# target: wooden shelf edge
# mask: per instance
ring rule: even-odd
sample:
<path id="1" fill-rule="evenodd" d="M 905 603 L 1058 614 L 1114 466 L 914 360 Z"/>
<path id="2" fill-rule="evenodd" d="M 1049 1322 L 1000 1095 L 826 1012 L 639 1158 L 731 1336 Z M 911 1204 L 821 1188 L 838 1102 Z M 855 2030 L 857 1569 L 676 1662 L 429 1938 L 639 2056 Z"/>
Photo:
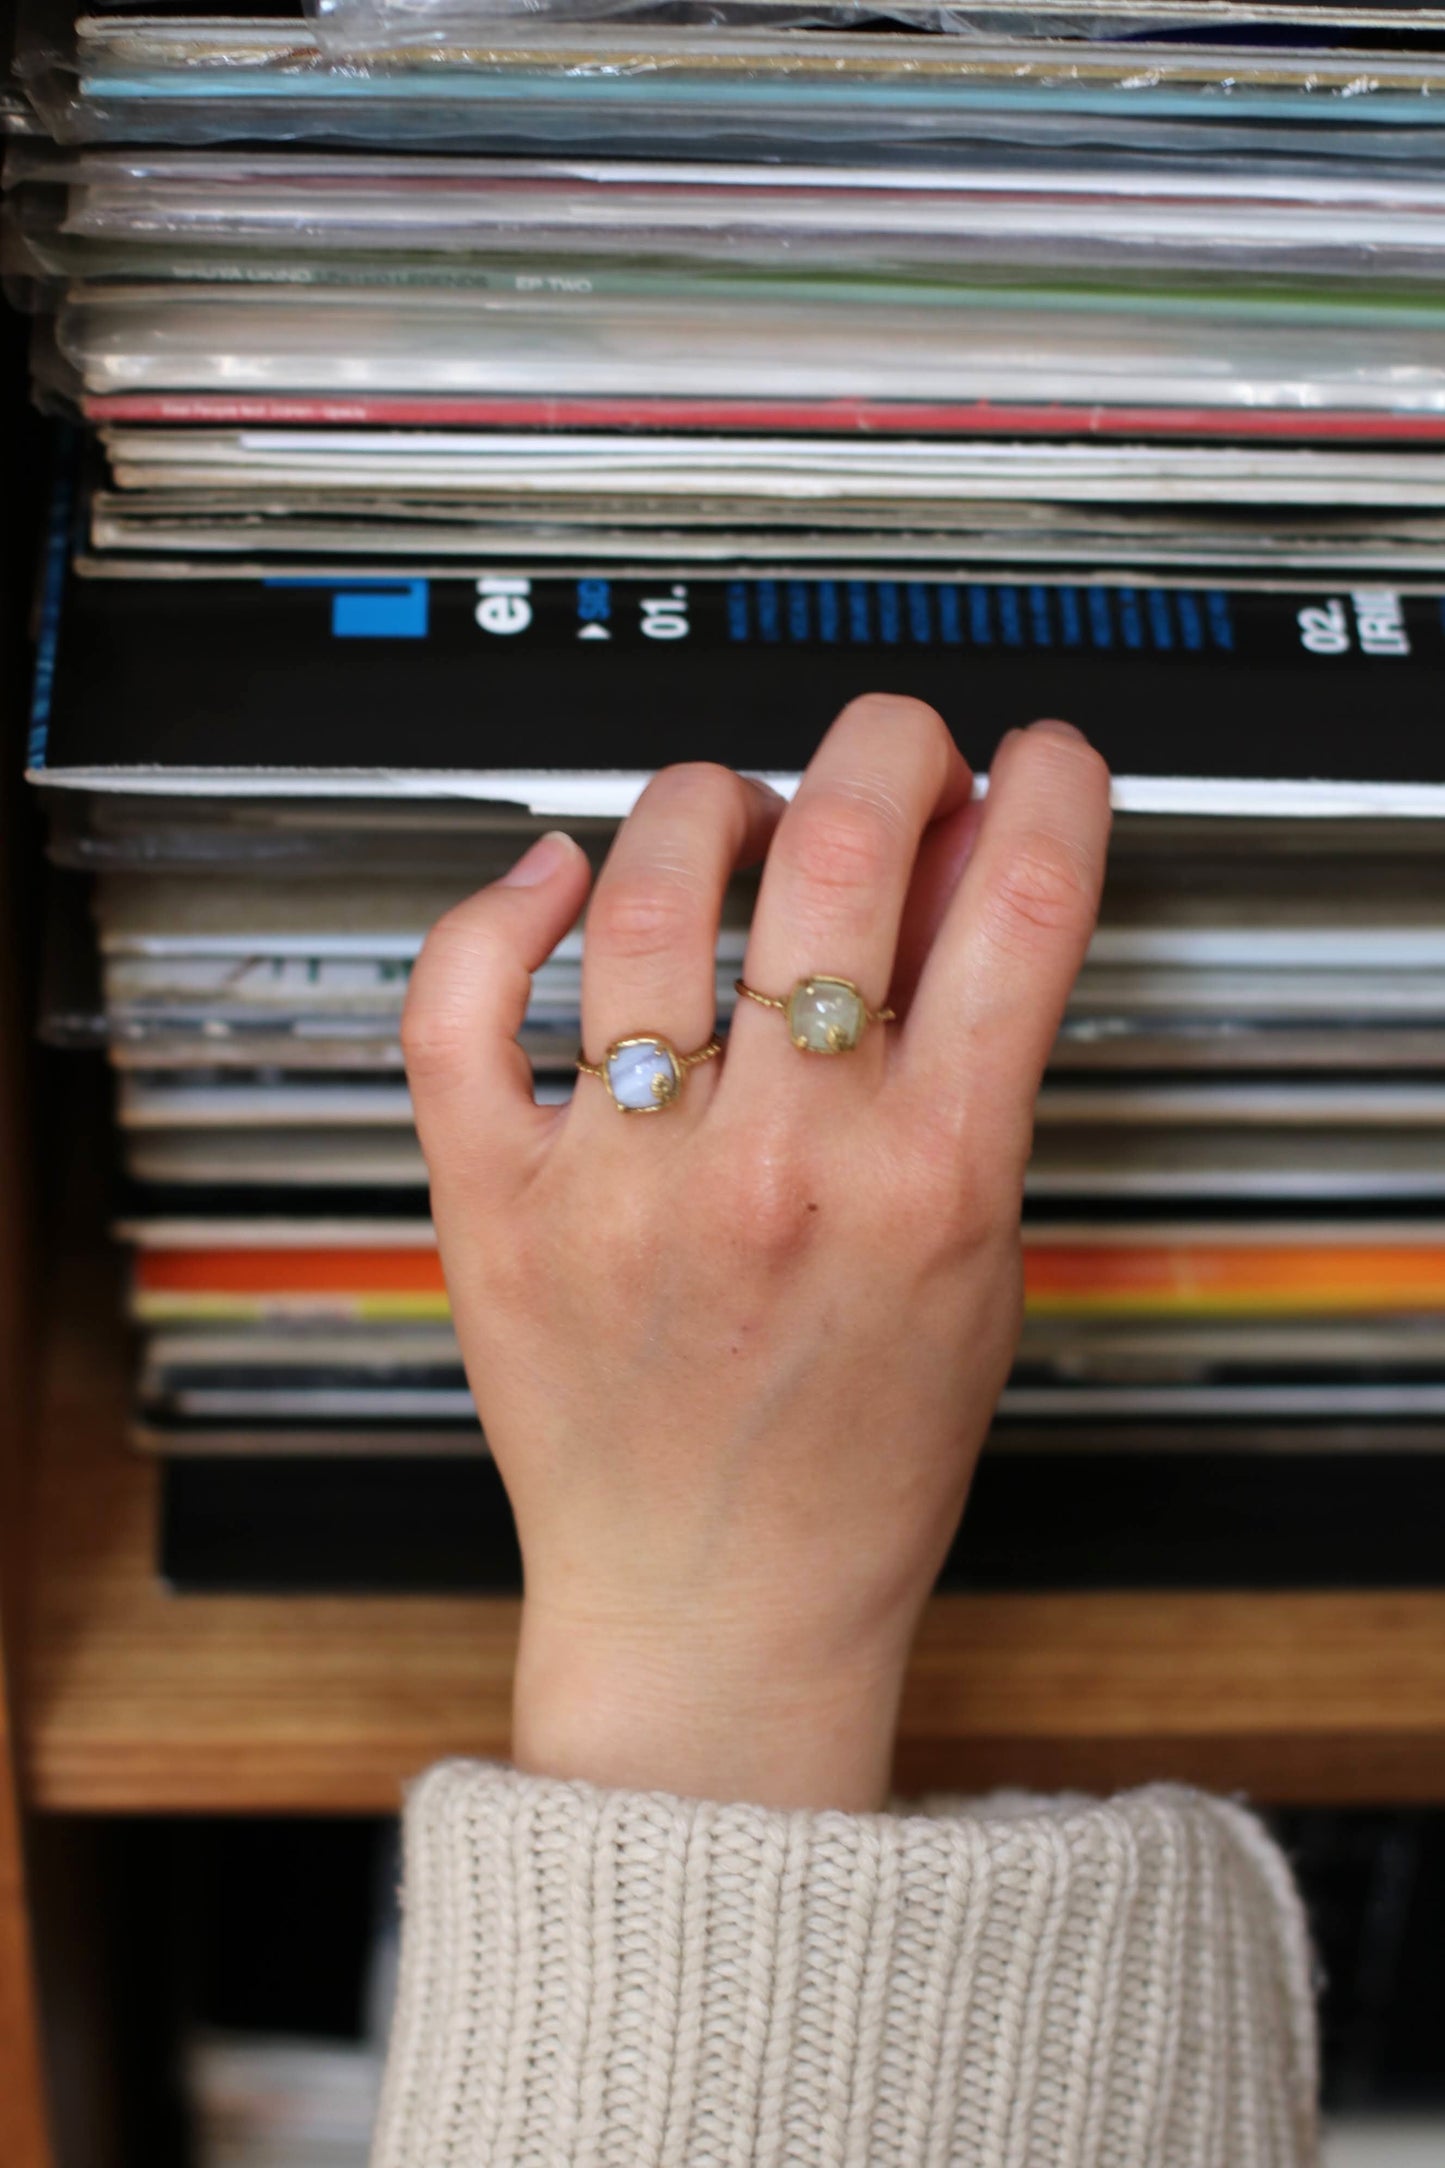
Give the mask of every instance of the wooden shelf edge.
<path id="1" fill-rule="evenodd" d="M 1397 1804 L 1445 1801 L 1445 1594 L 1228 1595 L 1168 1594 L 949 1596 L 929 1608 L 905 1696 L 897 1775 L 903 1793 L 1013 1786 L 1107 1790 L 1154 1781 L 1188 1781 L 1272 1803 Z M 68 1644 L 38 1650 L 20 1768 L 29 1804 L 47 1812 L 393 1812 L 410 1778 L 437 1758 L 504 1756 L 515 1606 L 507 1601 L 172 1598 L 145 1584 L 132 1589 L 127 1617 L 108 1628 L 102 1606 Z"/>
<path id="2" fill-rule="evenodd" d="M 902 1740 L 894 1787 L 904 1800 L 935 1794 L 978 1794 L 998 1789 L 1105 1794 L 1157 1783 L 1187 1784 L 1245 1799 L 1261 1806 L 1397 1807 L 1438 1805 L 1445 1800 L 1445 1741 L 1388 1734 L 1363 1745 L 1356 1735 L 1300 1734 L 1285 1740 L 1254 1740 L 1231 1736 L 1050 1740 L 982 1737 L 964 1741 Z M 503 1741 L 430 1742 L 412 1759 L 354 1744 L 295 1761 L 214 1746 L 164 1756 L 148 1745 L 100 1752 L 61 1744 L 35 1762 L 27 1800 L 33 1812 L 71 1815 L 389 1815 L 400 1810 L 408 1780 L 437 1758 L 500 1758 Z"/>
<path id="3" fill-rule="evenodd" d="M 18 1671 L 16 1764 L 27 1804 L 48 1812 L 391 1812 L 408 1780 L 440 1757 L 505 1753 L 517 1605 L 507 1600 L 175 1597 L 153 1577 L 156 1471 L 122 1444 L 128 1354 L 117 1326 L 113 1260 L 92 1240 L 73 1271 L 56 1276 L 62 1299 L 50 1320 L 30 1555 L 30 1601 Z M 943 1596 L 928 1608 L 903 1702 L 898 1774 L 901 1788 L 978 1790 L 1001 1784 L 1101 1789 L 1178 1778 L 1272 1802 L 1445 1802 L 1445 1592 L 1233 1593 L 1177 1591 Z"/>

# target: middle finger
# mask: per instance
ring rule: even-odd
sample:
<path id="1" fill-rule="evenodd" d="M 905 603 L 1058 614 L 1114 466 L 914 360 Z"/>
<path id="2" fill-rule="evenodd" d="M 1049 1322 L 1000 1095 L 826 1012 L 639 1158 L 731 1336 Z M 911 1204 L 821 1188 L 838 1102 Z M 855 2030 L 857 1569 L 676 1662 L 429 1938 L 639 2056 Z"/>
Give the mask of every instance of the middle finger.
<path id="1" fill-rule="evenodd" d="M 972 773 L 938 714 L 920 700 L 873 694 L 849 703 L 825 736 L 779 824 L 767 858 L 749 939 L 743 979 L 755 990 L 780 1003 L 796 982 L 812 974 L 844 979 L 857 987 L 870 1011 L 884 1007 L 893 975 L 900 928 L 922 834 L 933 819 L 946 817 L 967 801 Z M 733 1057 L 761 1055 L 765 1037 L 795 1060 L 782 1020 L 740 995 L 732 1032 Z"/>

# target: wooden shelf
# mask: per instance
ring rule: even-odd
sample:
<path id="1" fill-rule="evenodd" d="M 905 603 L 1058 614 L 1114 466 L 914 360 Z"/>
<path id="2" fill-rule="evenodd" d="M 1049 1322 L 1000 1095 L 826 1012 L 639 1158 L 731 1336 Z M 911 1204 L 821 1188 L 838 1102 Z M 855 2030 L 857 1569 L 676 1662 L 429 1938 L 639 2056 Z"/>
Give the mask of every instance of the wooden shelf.
<path id="1" fill-rule="evenodd" d="M 116 1329 L 113 1267 L 97 1243 L 68 1274 L 45 1356 L 30 1607 L 21 1673 L 20 1779 L 35 1808 L 69 1811 L 388 1811 L 408 1778 L 442 1755 L 504 1753 L 516 1606 L 497 1600 L 172 1597 L 151 1574 L 156 1475 L 121 1440 L 127 1352 Z M 907 1788 L 978 1788 L 996 1783 L 1103 1788 L 1162 1777 L 1188 1779 L 1272 1801 L 1445 1801 L 1445 1592 L 1346 1595 L 1078 1594 L 948 1597 L 934 1603 L 919 1643 L 906 1700 L 898 1777 Z"/>

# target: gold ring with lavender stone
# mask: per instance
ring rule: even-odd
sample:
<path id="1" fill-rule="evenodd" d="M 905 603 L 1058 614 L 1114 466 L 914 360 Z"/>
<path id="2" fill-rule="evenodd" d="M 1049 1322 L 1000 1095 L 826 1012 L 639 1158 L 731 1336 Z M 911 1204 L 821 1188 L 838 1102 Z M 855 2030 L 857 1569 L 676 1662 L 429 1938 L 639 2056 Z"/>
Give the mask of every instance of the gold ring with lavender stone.
<path id="1" fill-rule="evenodd" d="M 798 980 L 786 996 L 772 996 L 752 988 L 741 978 L 734 981 L 737 993 L 758 1004 L 784 1013 L 792 1043 L 801 1051 L 835 1056 L 855 1050 L 869 1024 L 893 1022 L 896 1013 L 890 1008 L 871 1009 L 858 986 L 848 979 L 816 972 Z"/>
<path id="2" fill-rule="evenodd" d="M 705 1045 L 688 1054 L 678 1051 L 666 1037 L 654 1034 L 636 1034 L 611 1043 L 599 1064 L 590 1063 L 579 1053 L 575 1066 L 579 1073 L 602 1080 L 617 1110 L 626 1113 L 651 1113 L 665 1110 L 679 1100 L 688 1069 L 714 1059 L 722 1050 L 722 1040 L 715 1032 Z"/>

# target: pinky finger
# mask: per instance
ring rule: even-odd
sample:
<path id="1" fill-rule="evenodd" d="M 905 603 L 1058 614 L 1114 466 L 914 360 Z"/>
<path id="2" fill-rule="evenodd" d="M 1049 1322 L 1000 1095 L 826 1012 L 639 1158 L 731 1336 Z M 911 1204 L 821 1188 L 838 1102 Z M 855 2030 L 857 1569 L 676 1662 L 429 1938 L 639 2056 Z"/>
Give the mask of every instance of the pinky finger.
<path id="1" fill-rule="evenodd" d="M 937 1094 L 964 1089 L 970 1119 L 984 1118 L 1016 1147 L 1020 1167 L 1027 1151 L 1037 1089 L 1098 915 L 1110 823 L 1110 780 L 1103 761 L 1076 729 L 1050 721 L 1009 736 L 995 758 L 976 839 L 925 966 L 904 1036 L 907 1060 L 928 1075 Z"/>

